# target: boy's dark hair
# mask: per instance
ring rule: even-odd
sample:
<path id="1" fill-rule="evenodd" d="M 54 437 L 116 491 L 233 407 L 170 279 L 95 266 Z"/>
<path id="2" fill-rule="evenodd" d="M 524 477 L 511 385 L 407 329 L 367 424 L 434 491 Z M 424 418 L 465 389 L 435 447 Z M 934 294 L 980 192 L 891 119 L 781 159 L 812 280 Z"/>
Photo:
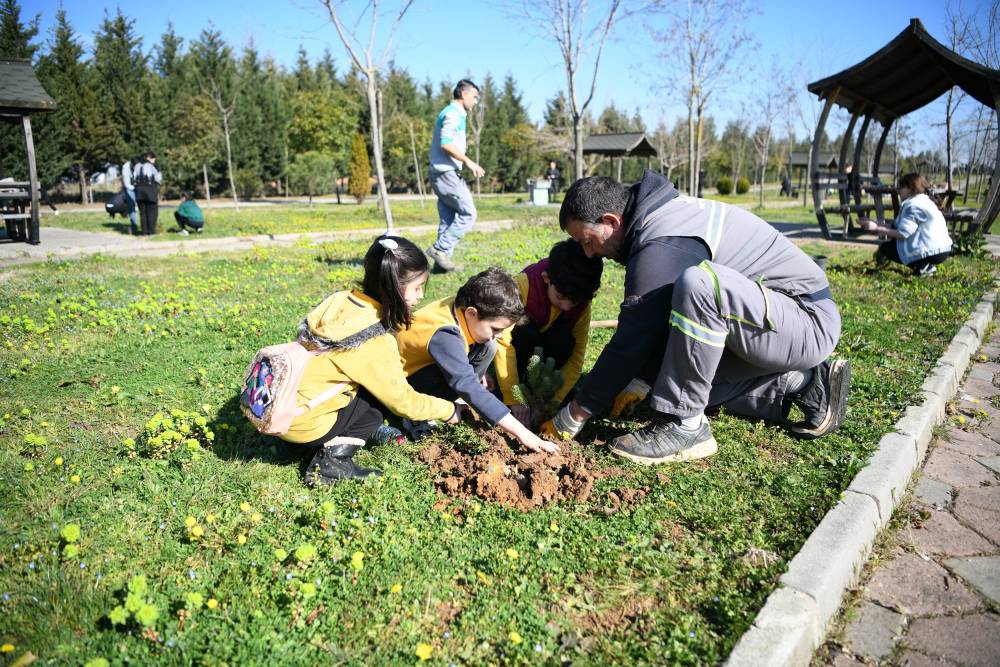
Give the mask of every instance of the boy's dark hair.
<path id="1" fill-rule="evenodd" d="M 566 230 L 568 223 L 572 220 L 578 220 L 590 224 L 597 224 L 605 213 L 612 213 L 616 215 L 622 215 L 628 200 L 628 191 L 625 186 L 611 178 L 602 176 L 591 176 L 578 180 L 567 190 L 560 208 L 559 221 L 561 229 Z"/>
<path id="2" fill-rule="evenodd" d="M 430 270 L 426 256 L 415 244 L 404 238 L 396 236 L 382 236 L 374 242 L 365 255 L 362 288 L 366 295 L 380 302 L 382 309 L 381 323 L 389 330 L 397 330 L 410 327 L 412 314 L 403 297 L 403 290 L 406 284 Z"/>
<path id="3" fill-rule="evenodd" d="M 573 240 L 566 240 L 553 245 L 548 257 L 549 262 L 547 272 L 550 282 L 561 295 L 575 304 L 581 304 L 591 301 L 600 285 L 603 269 L 603 260 L 600 256 L 587 257 L 581 246 Z"/>
<path id="4" fill-rule="evenodd" d="M 157 158 L 156 154 L 152 151 L 147 151 L 143 156 L 144 159 L 148 160 Z"/>
<path id="5" fill-rule="evenodd" d="M 474 306 L 480 319 L 509 318 L 516 323 L 523 317 L 524 309 L 516 282 L 509 274 L 496 267 L 491 267 L 467 279 L 466 283 L 460 288 L 456 296 L 455 303 L 458 310 Z"/>
<path id="6" fill-rule="evenodd" d="M 480 88 L 475 83 L 468 79 L 461 79 L 455 86 L 453 90 L 453 99 L 460 99 L 465 92 L 470 89 L 474 89 L 478 92 L 480 92 Z"/>

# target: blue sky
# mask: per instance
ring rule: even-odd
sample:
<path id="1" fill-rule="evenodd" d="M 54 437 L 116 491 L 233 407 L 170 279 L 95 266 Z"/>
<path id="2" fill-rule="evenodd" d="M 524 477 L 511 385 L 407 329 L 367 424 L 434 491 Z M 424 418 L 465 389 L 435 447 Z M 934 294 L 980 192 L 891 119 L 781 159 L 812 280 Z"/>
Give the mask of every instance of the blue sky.
<path id="1" fill-rule="evenodd" d="M 759 15 L 744 18 L 759 46 L 742 58 L 740 79 L 720 93 L 709 112 L 722 123 L 738 113 L 739 103 L 753 93 L 753 81 L 768 70 L 775 58 L 793 73 L 803 92 L 806 83 L 842 70 L 874 52 L 905 27 L 911 17 L 919 17 L 932 35 L 944 42 L 946 6 L 941 0 L 916 0 L 908 3 L 865 0 L 839 0 L 831 4 L 799 0 L 762 1 Z M 546 102 L 566 83 L 557 49 L 506 15 L 499 2 L 416 0 L 400 29 L 394 51 L 395 60 L 419 80 L 455 80 L 467 75 L 480 80 L 487 71 L 498 79 L 510 72 L 518 83 L 532 119 L 540 120 Z M 113 14 L 120 5 L 150 50 L 171 20 L 179 34 L 189 40 L 210 24 L 222 32 L 228 42 L 239 49 L 252 38 L 261 53 L 270 54 L 277 62 L 291 68 L 301 43 L 314 60 L 329 46 L 341 72 L 348 60 L 320 2 L 307 0 L 172 0 L 165 2 L 117 2 L 63 0 L 70 22 L 89 46 L 105 12 Z M 607 46 L 592 108 L 597 114 L 610 100 L 630 114 L 637 108 L 649 126 L 661 119 L 671 121 L 683 113 L 682 98 L 663 87 L 664 73 L 670 62 L 659 55 L 644 26 L 664 27 L 666 19 L 651 14 L 623 26 L 615 40 Z M 59 0 L 22 0 L 22 18 L 41 14 L 41 28 L 47 41 Z M 924 125 L 936 122 L 934 106 L 914 119 Z M 360 0 L 347 0 L 348 7 L 361 5 Z M 804 93 L 802 104 L 813 104 Z"/>

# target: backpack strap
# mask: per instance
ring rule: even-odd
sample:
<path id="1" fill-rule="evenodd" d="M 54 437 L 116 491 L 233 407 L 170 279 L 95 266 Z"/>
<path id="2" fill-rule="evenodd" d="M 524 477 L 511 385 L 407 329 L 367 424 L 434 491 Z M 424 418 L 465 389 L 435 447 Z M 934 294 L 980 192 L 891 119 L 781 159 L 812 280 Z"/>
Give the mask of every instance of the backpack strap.
<path id="1" fill-rule="evenodd" d="M 297 413 L 300 415 L 308 412 L 346 390 L 349 386 L 349 383 L 343 382 L 335 385 L 329 389 L 321 393 L 298 408 Z"/>

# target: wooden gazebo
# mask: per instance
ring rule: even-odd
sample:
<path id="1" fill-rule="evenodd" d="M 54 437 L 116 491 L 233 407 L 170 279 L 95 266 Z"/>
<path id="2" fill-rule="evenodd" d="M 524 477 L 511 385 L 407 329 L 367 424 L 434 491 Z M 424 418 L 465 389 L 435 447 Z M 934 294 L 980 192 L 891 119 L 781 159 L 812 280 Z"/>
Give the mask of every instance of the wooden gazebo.
<path id="1" fill-rule="evenodd" d="M 830 238 L 827 214 L 842 215 L 844 222 L 844 236 L 852 232 L 852 214 L 874 214 L 881 221 L 886 221 L 883 195 L 891 196 L 894 215 L 898 212 L 898 196 L 891 184 L 884 184 L 878 179 L 880 159 L 891 127 L 900 117 L 924 106 L 956 86 L 984 105 L 997 110 L 1000 123 L 1000 73 L 963 57 L 936 41 L 924 28 L 918 19 L 912 19 L 909 26 L 878 52 L 850 68 L 809 85 L 807 89 L 825 101 L 815 132 L 809 169 L 815 213 L 824 236 Z M 986 233 L 1000 211 L 1000 147 L 999 145 L 992 180 L 984 204 L 978 211 L 962 213 L 947 211 L 946 215 L 955 230 L 964 233 Z M 838 167 L 832 171 L 820 169 L 819 146 L 829 114 L 835 103 L 852 114 L 840 146 Z M 882 129 L 875 152 L 870 176 L 861 175 L 861 150 L 872 121 L 879 123 Z M 836 189 L 839 194 L 839 205 L 823 207 L 822 199 L 826 189 Z M 855 147 L 850 160 L 848 154 L 848 146 L 853 138 Z M 863 202 L 863 195 L 871 195 L 873 203 Z M 854 133 L 860 118 L 861 123 L 856 138 Z"/>
<path id="2" fill-rule="evenodd" d="M 39 187 L 30 118 L 32 112 L 49 112 L 56 109 L 56 104 L 40 84 L 28 60 L 0 59 L 0 120 L 22 125 L 27 158 L 29 178 L 28 182 L 0 181 L 0 215 L 5 223 L 7 239 L 11 241 L 25 241 L 32 244 L 40 243 L 39 226 Z"/>
<path id="3" fill-rule="evenodd" d="M 616 179 L 620 181 L 622 160 L 627 157 L 657 157 L 657 151 L 644 133 L 613 133 L 593 135 L 584 138 L 583 155 L 592 154 L 603 155 L 612 159 L 619 158 L 616 167 Z"/>

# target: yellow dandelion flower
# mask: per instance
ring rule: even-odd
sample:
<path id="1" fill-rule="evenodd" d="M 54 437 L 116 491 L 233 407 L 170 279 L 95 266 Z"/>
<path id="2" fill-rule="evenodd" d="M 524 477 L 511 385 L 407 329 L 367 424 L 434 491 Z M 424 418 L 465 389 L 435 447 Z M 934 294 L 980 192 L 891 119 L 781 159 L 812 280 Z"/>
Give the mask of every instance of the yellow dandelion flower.
<path id="1" fill-rule="evenodd" d="M 351 563 L 351 567 L 357 571 L 363 570 L 364 564 L 363 560 L 364 558 L 364 553 L 360 551 L 357 551 L 352 554 Z"/>
<path id="2" fill-rule="evenodd" d="M 415 653 L 420 660 L 424 661 L 428 660 L 431 656 L 433 652 L 432 646 L 426 643 L 421 643 L 416 646 Z"/>
<path id="3" fill-rule="evenodd" d="M 206 515 L 205 519 L 206 523 L 213 524 L 215 524 L 214 523 L 216 519 L 215 515 L 211 513 L 210 513 Z"/>
<path id="4" fill-rule="evenodd" d="M 506 556 L 511 560 L 516 560 L 519 558 L 519 554 L 517 550 L 513 548 L 507 548 L 505 551 Z"/>
<path id="5" fill-rule="evenodd" d="M 215 609 L 217 608 L 219 603 L 218 602 L 215 598 L 211 598 L 206 602 L 206 606 L 210 609 Z"/>
<path id="6" fill-rule="evenodd" d="M 70 481 L 75 484 L 76 484 L 80 483 L 81 479 L 81 477 L 77 474 L 75 474 L 70 477 Z"/>
<path id="7" fill-rule="evenodd" d="M 248 502 L 244 501 L 240 503 L 240 510 L 244 512 L 248 512 L 251 510 L 251 506 Z"/>
<path id="8" fill-rule="evenodd" d="M 201 526 L 196 524 L 191 529 L 191 533 L 192 537 L 197 538 L 201 538 L 204 534 L 204 530 Z"/>
<path id="9" fill-rule="evenodd" d="M 520 645 L 523 641 L 521 637 L 517 631 L 513 631 L 509 633 L 509 638 L 512 643 L 516 645 Z"/>
<path id="10" fill-rule="evenodd" d="M 550 532 L 557 533 L 559 530 L 559 526 L 557 522 L 553 520 L 550 524 L 549 529 Z"/>
<path id="11" fill-rule="evenodd" d="M 485 573 L 481 571 L 477 571 L 476 574 L 477 578 L 485 585 L 490 585 L 491 581 L 489 577 Z"/>
<path id="12" fill-rule="evenodd" d="M 197 521 L 195 517 L 193 516 L 188 516 L 185 520 L 185 525 L 187 528 L 191 528 L 196 525 Z"/>
<path id="13" fill-rule="evenodd" d="M 59 466 L 63 465 L 63 461 L 64 462 L 62 457 L 56 457 L 54 461 L 54 465 Z"/>
<path id="14" fill-rule="evenodd" d="M 260 513 L 259 513 L 254 512 L 251 516 L 251 521 L 255 523 L 259 523 L 262 519 L 262 517 Z"/>
<path id="15" fill-rule="evenodd" d="M 4 643 L 0 648 L 0 652 L 5 653 L 12 653 L 15 649 L 15 645 L 8 643 Z"/>
<path id="16" fill-rule="evenodd" d="M 395 583 L 397 584 L 393 584 L 390 590 L 391 594 L 399 594 L 402 590 L 403 586 L 399 583 Z"/>
<path id="17" fill-rule="evenodd" d="M 238 544 L 242 545 L 246 543 L 247 539 L 247 538 L 245 534 L 240 534 L 237 538 L 237 540 Z"/>

